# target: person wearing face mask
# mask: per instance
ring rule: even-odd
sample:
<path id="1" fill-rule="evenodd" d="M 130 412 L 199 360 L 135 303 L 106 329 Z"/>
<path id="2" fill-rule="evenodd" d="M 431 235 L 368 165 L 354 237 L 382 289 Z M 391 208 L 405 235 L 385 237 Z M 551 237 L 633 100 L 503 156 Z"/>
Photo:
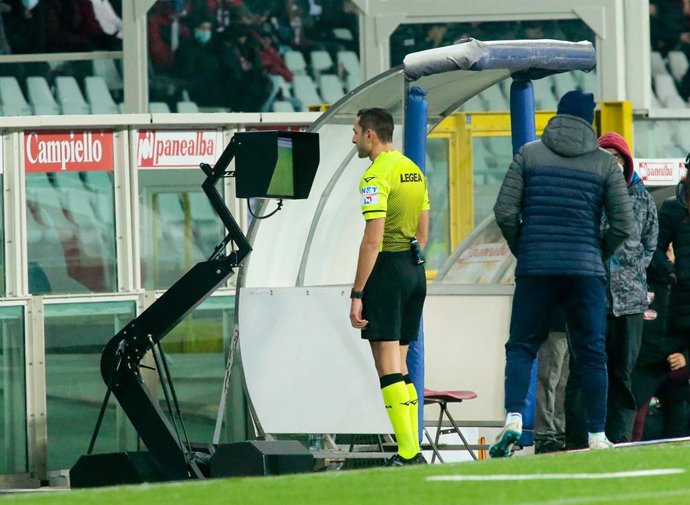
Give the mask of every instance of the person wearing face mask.
<path id="1" fill-rule="evenodd" d="M 212 19 L 207 12 L 193 12 L 184 19 L 189 29 L 189 33 L 181 37 L 179 46 L 175 54 L 175 69 L 177 76 L 183 81 L 191 100 L 202 106 L 212 107 L 219 106 L 223 104 L 220 81 L 220 64 L 212 34 Z"/>
<path id="2" fill-rule="evenodd" d="M 605 263 L 607 275 L 607 322 L 606 345 L 609 382 L 607 404 L 606 435 L 614 443 L 630 442 L 629 424 L 626 419 L 631 409 L 635 410 L 635 400 L 631 384 L 631 376 L 640 351 L 643 329 L 644 313 L 648 306 L 646 270 L 650 263 L 657 245 L 659 227 L 655 202 L 645 187 L 640 176 L 634 171 L 633 160 L 626 140 L 616 132 L 608 132 L 598 139 L 599 146 L 614 156 L 625 178 L 633 205 L 633 213 L 636 218 L 636 227 L 633 234 L 625 241 L 624 246 Z"/>

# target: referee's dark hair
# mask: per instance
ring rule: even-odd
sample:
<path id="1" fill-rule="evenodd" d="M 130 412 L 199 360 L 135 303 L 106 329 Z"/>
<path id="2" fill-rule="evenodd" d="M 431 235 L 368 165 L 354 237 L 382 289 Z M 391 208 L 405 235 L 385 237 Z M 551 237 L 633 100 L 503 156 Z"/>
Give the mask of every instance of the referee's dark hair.
<path id="1" fill-rule="evenodd" d="M 359 124 L 363 132 L 370 129 L 376 133 L 382 143 L 386 143 L 391 142 L 394 128 L 393 118 L 390 112 L 386 109 L 378 107 L 360 109 L 356 115 L 359 119 Z"/>

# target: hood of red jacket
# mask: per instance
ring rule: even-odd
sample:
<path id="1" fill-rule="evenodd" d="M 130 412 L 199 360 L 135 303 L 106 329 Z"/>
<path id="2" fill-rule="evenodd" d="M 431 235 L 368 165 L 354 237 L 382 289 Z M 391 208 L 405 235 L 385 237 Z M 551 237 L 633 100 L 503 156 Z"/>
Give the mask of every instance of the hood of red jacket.
<path id="1" fill-rule="evenodd" d="M 619 134 L 615 132 L 609 132 L 599 137 L 598 142 L 600 148 L 607 149 L 612 148 L 617 150 L 626 160 L 624 172 L 626 183 L 629 186 L 631 182 L 634 169 L 633 160 L 627 141 Z"/>

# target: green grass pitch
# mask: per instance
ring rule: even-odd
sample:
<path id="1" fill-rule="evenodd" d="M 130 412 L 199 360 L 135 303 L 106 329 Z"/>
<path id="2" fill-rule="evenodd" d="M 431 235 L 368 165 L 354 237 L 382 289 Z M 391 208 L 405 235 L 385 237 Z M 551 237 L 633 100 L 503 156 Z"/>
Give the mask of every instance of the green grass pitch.
<path id="1" fill-rule="evenodd" d="M 273 477 L 228 479 L 56 492 L 5 495 L 0 498 L 0 505 L 15 503 L 25 505 L 41 504 L 60 505 L 122 504 L 135 505 L 175 505 L 198 504 L 202 505 L 337 504 L 377 505 L 436 504 L 470 505 L 481 504 L 539 505 L 620 504 L 630 505 L 645 504 L 690 504 L 690 443 L 677 443 L 618 449 L 608 451 L 565 453 L 455 464 L 331 472 Z M 648 470 L 672 470 L 677 473 L 665 475 L 614 477 L 587 480 L 582 474 L 616 474 L 622 472 L 639 472 Z M 440 481 L 430 476 L 491 476 L 495 479 L 511 478 L 515 480 Z"/>

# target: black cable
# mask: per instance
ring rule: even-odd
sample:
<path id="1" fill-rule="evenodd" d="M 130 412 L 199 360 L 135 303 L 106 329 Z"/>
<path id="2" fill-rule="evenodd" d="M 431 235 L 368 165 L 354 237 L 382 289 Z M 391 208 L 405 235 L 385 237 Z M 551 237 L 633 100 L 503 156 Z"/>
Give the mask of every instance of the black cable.
<path id="1" fill-rule="evenodd" d="M 248 198 L 247 200 L 247 204 L 249 212 L 253 218 L 258 219 L 265 219 L 270 217 L 274 215 L 279 211 L 282 209 L 283 204 L 283 200 L 279 199 L 276 209 L 270 213 L 263 216 L 259 216 L 254 214 L 251 208 L 250 202 Z"/>

